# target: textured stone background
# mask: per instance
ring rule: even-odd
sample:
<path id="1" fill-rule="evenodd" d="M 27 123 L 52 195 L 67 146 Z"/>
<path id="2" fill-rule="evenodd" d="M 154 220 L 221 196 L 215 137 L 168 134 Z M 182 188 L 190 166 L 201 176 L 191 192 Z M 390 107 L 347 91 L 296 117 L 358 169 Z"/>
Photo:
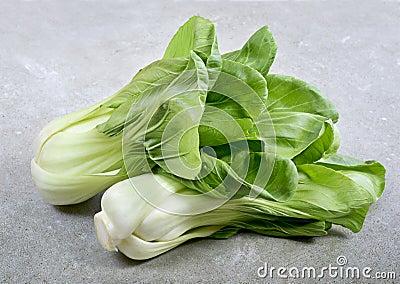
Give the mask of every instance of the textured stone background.
<path id="1" fill-rule="evenodd" d="M 400 3 L 396 1 L 217 1 L 23 1 L 1 0 L 0 5 L 0 215 L 0 281 L 7 283 L 117 283 L 148 282 L 274 282 L 278 279 L 257 279 L 257 268 L 267 262 L 273 266 L 321 267 L 336 263 L 339 254 L 347 257 L 349 266 L 370 267 L 377 271 L 395 271 L 400 278 L 399 180 L 400 64 Z M 30 175 L 30 160 L 32 156 L 32 141 L 42 127 L 51 119 L 96 102 L 118 90 L 142 67 L 161 57 L 170 38 L 181 24 L 194 14 L 206 16 L 216 23 L 221 51 L 239 48 L 254 31 L 263 25 L 269 25 L 280 48 L 272 72 L 294 75 L 319 87 L 336 105 L 341 116 L 339 124 L 342 135 L 341 153 L 363 158 L 380 160 L 387 168 L 387 187 L 383 197 L 372 206 L 362 231 L 358 235 L 336 226 L 327 237 L 297 240 L 266 237 L 251 233 L 242 233 L 227 240 L 200 240 L 185 244 L 157 258 L 143 262 L 132 261 L 120 254 L 105 252 L 98 243 L 94 231 L 92 217 L 100 208 L 100 195 L 82 204 L 68 207 L 55 207 L 45 203 L 34 188 Z"/>

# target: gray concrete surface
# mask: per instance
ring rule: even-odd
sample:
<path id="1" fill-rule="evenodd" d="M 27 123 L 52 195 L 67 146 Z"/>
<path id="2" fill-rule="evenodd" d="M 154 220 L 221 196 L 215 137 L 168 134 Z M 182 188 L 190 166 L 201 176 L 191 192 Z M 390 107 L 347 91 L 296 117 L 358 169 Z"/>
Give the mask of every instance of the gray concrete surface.
<path id="1" fill-rule="evenodd" d="M 349 266 L 370 267 L 375 271 L 395 271 L 400 279 L 399 137 L 400 107 L 400 3 L 396 1 L 300 1 L 198 1 L 23 1 L 1 0 L 0 5 L 0 126 L 1 133 L 0 164 L 0 281 L 7 283 L 51 283 L 222 282 L 279 282 L 314 283 L 314 279 L 299 280 L 259 279 L 256 271 L 265 261 L 271 266 L 299 267 L 336 265 L 336 258 L 341 255 L 347 256 Z M 194 13 L 213 19 L 217 25 L 220 47 L 223 52 L 239 47 L 259 26 L 270 25 L 280 49 L 272 71 L 296 76 L 316 85 L 335 103 L 341 116 L 339 125 L 342 135 L 341 152 L 365 159 L 379 159 L 387 168 L 387 186 L 383 197 L 372 206 L 362 231 L 358 235 L 336 226 L 328 237 L 294 240 L 266 237 L 250 233 L 242 233 L 227 240 L 200 240 L 183 245 L 157 258 L 143 262 L 132 261 L 120 254 L 105 252 L 98 243 L 94 231 L 92 217 L 99 210 L 100 195 L 83 204 L 67 207 L 56 207 L 46 204 L 35 189 L 30 178 L 30 160 L 32 156 L 32 141 L 42 127 L 53 118 L 98 101 L 119 89 L 140 68 L 160 57 L 170 38 L 179 26 Z M 395 283 L 394 279 L 382 281 L 363 279 L 364 283 Z M 351 282 L 345 280 L 325 278 L 319 282 Z"/>

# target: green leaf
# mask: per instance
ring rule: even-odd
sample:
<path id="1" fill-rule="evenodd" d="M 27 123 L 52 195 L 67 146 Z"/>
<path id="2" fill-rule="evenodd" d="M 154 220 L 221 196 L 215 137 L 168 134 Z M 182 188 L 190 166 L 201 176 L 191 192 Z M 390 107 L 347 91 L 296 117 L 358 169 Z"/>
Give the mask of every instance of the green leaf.
<path id="1" fill-rule="evenodd" d="M 309 220 L 290 218 L 275 218 L 275 220 L 271 220 L 271 216 L 265 216 L 262 214 L 255 214 L 250 218 L 237 218 L 241 221 L 233 221 L 231 225 L 235 225 L 239 227 L 225 227 L 211 235 L 210 238 L 223 239 L 228 238 L 238 233 L 242 229 L 249 230 L 260 234 L 272 236 L 283 237 L 310 236 L 308 237 L 327 235 L 327 227 L 325 221 Z"/>
<path id="2" fill-rule="evenodd" d="M 356 233 L 360 231 L 361 230 L 366 216 L 370 207 L 370 205 L 369 204 L 354 210 L 350 213 L 346 215 L 341 217 L 337 217 L 331 220 L 333 222 L 338 225 L 340 225 L 351 230 L 351 231 Z"/>
<path id="3" fill-rule="evenodd" d="M 340 146 L 340 133 L 338 128 L 337 125 L 333 124 L 333 141 L 331 145 L 325 152 L 322 158 L 326 158 L 326 159 L 335 154 L 336 154 Z"/>
<path id="4" fill-rule="evenodd" d="M 224 161 L 210 155 L 203 151 L 201 156 L 202 160 L 202 169 L 197 179 L 193 180 L 181 179 L 170 174 L 163 170 L 157 170 L 157 173 L 167 176 L 180 182 L 189 188 L 196 190 L 201 193 L 205 193 L 217 198 L 238 198 L 245 195 L 260 196 L 267 199 L 283 202 L 289 200 L 295 191 L 297 184 L 297 171 L 295 166 L 291 160 L 265 153 L 249 153 L 239 150 L 233 150 L 233 154 L 229 162 Z"/>
<path id="5" fill-rule="evenodd" d="M 270 112 L 270 118 L 264 122 L 262 129 L 267 131 L 260 134 L 261 137 L 266 137 L 262 140 L 269 146 L 269 149 L 274 149 L 276 154 L 291 159 L 298 155 L 318 139 L 323 132 L 326 119 L 325 117 L 308 113 L 298 112 Z"/>
<path id="6" fill-rule="evenodd" d="M 293 237 L 302 236 L 307 237 L 322 236 L 327 235 L 327 227 L 325 221 L 297 219 L 295 218 L 280 218 L 272 221 L 265 219 L 256 216 L 253 220 L 245 222 L 243 227 L 249 230 L 265 235 L 280 237 Z"/>
<path id="7" fill-rule="evenodd" d="M 209 20 L 199 16 L 192 16 L 186 23 L 181 26 L 170 42 L 164 54 L 163 58 L 170 58 L 185 57 L 189 55 L 191 50 L 197 52 L 201 55 L 208 56 L 211 52 L 214 41 L 215 35 L 215 28 L 213 23 Z"/>
<path id="8" fill-rule="evenodd" d="M 338 115 L 332 102 L 325 98 L 318 89 L 302 81 L 289 76 L 277 75 L 267 75 L 268 91 L 268 98 L 266 102 L 269 112 L 301 112 L 319 115 L 332 120 L 335 124 L 338 119 Z"/>
<path id="9" fill-rule="evenodd" d="M 127 117 L 132 106 L 138 99 L 141 94 L 159 85 L 164 85 L 172 81 L 183 71 L 187 68 L 188 62 L 187 58 L 179 58 L 177 59 L 165 59 L 157 61 L 140 70 L 130 82 L 114 95 L 113 99 L 103 104 L 106 106 L 116 108 L 109 119 L 105 122 L 97 126 L 97 130 L 110 136 L 118 135 L 122 133 Z"/>
<path id="10" fill-rule="evenodd" d="M 246 139 L 245 138 L 256 139 L 257 135 L 257 130 L 253 122 L 265 111 L 266 107 L 263 101 L 267 93 L 265 79 L 255 70 L 240 63 L 224 60 L 221 72 L 217 80 L 207 95 L 206 109 L 201 120 L 201 124 L 199 131 L 201 145 L 214 146 Z"/>
<path id="11" fill-rule="evenodd" d="M 230 227 L 225 227 L 220 230 L 216 232 L 209 236 L 210 238 L 221 239 L 226 239 L 231 237 L 239 232 L 240 228 Z"/>
<path id="12" fill-rule="evenodd" d="M 368 161 L 364 162 L 360 160 L 354 158 L 341 155 L 335 154 L 326 159 L 321 160 L 318 164 L 333 169 L 350 178 L 351 179 L 367 192 L 368 192 L 374 202 L 382 195 L 385 185 L 385 177 L 386 171 L 384 167 L 379 162 L 373 161 Z"/>
<path id="13" fill-rule="evenodd" d="M 228 52 L 222 55 L 222 57 L 224 60 L 228 60 L 235 61 L 235 60 L 237 57 L 240 51 L 241 50 L 233 50 L 235 51 Z"/>
<path id="14" fill-rule="evenodd" d="M 378 194 L 373 194 L 366 188 L 362 184 L 351 178 L 351 176 L 341 171 L 336 171 L 321 165 L 310 165 L 298 165 L 299 175 L 299 185 L 293 197 L 283 205 L 289 209 L 289 215 L 295 217 L 312 218 L 329 221 L 335 224 L 341 225 L 353 230 L 362 226 L 363 218 L 361 218 L 367 206 L 378 198 Z"/>
<path id="15" fill-rule="evenodd" d="M 327 166 L 334 167 L 342 168 L 345 166 L 350 166 L 348 167 L 364 165 L 366 163 L 365 162 L 361 160 L 356 158 L 338 154 L 337 154 L 321 161 L 320 163 L 322 164 L 326 164 Z"/>
<path id="16" fill-rule="evenodd" d="M 163 58 L 171 58 L 188 57 L 191 51 L 195 51 L 205 62 L 208 68 L 220 68 L 221 64 L 221 58 L 218 49 L 215 27 L 213 23 L 209 20 L 199 16 L 193 16 L 183 25 L 179 29 L 170 42 L 164 54 Z"/>
<path id="17" fill-rule="evenodd" d="M 207 70 L 201 58 L 192 52 L 190 61 L 185 71 L 181 73 L 172 81 L 157 85 L 143 93 L 133 106 L 125 125 L 124 134 L 124 150 L 124 158 L 128 174 L 132 176 L 149 171 L 150 167 L 145 163 L 148 158 L 164 169 L 184 178 L 191 179 L 197 176 L 201 166 L 199 147 L 198 126 L 203 112 L 208 88 L 208 75 Z"/>
<path id="18" fill-rule="evenodd" d="M 252 189 L 251 195 L 259 195 L 265 198 L 281 202 L 289 200 L 294 193 L 297 186 L 298 180 L 297 170 L 293 162 L 289 159 L 265 153 L 257 153 L 251 152 L 249 156 L 249 169 L 246 175 L 246 181 Z M 244 156 L 241 160 L 245 160 Z"/>
<path id="19" fill-rule="evenodd" d="M 259 72 L 265 77 L 266 77 L 273 62 L 277 51 L 277 46 L 272 35 L 272 34 L 267 26 L 264 26 L 253 34 L 250 38 L 244 45 L 241 50 L 234 51 L 223 55 L 223 58 L 231 60 L 238 62 L 255 69 Z"/>
<path id="20" fill-rule="evenodd" d="M 312 144 L 299 154 L 292 159 L 297 165 L 302 164 L 312 163 L 322 158 L 325 154 L 331 147 L 334 140 L 334 131 L 333 124 L 329 121 L 325 121 L 323 128 L 321 129 L 319 138 L 315 140 Z"/>
<path id="21" fill-rule="evenodd" d="M 257 133 L 253 132 L 254 123 L 252 119 L 243 114 L 243 110 L 237 103 L 232 100 L 227 99 L 225 103 L 215 104 L 215 107 L 207 104 L 201 120 L 199 128 L 200 146 L 216 146 L 237 141 L 244 140 L 249 137 L 256 137 Z"/>
<path id="22" fill-rule="evenodd" d="M 258 117 L 266 108 L 266 107 L 263 101 L 267 95 L 267 82 L 257 71 L 247 66 L 240 63 L 228 60 L 223 60 L 222 65 L 221 73 L 216 81 L 207 97 L 207 103 L 220 103 L 228 98 L 235 101 L 237 103 L 248 113 L 248 115 L 254 119 Z"/>
<path id="23" fill-rule="evenodd" d="M 370 192 L 345 173 L 328 168 L 322 165 L 308 164 L 298 166 L 299 178 L 298 185 L 292 197 L 287 202 L 275 202 L 260 198 L 252 199 L 248 197 L 244 197 L 230 202 L 232 206 L 237 203 L 245 204 L 250 203 L 253 210 L 257 210 L 273 216 L 289 218 L 312 219 L 331 222 L 352 229 L 362 226 L 363 218 L 360 217 L 363 209 L 376 199 L 378 195 L 372 196 Z M 346 216 L 352 220 L 345 221 Z"/>

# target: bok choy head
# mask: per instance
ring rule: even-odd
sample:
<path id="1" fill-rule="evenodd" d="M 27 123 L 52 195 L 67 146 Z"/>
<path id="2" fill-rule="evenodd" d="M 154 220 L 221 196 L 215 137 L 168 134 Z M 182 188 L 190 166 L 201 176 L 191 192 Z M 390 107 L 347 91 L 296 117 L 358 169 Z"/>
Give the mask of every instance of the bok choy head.
<path id="1" fill-rule="evenodd" d="M 376 161 L 365 162 L 336 154 L 339 147 L 338 114 L 332 102 L 316 88 L 296 78 L 269 73 L 278 48 L 268 27 L 258 29 L 241 48 L 225 54 L 220 55 L 214 23 L 197 15 L 189 19 L 172 38 L 162 58 L 141 69 L 126 86 L 112 96 L 92 106 L 67 115 L 51 122 L 42 130 L 35 144 L 35 154 L 32 163 L 32 176 L 39 191 L 48 202 L 54 204 L 71 204 L 81 202 L 108 188 L 102 199 L 102 211 L 95 215 L 95 226 L 100 243 L 109 250 L 119 250 L 134 259 L 144 259 L 156 256 L 190 239 L 198 237 L 227 238 L 243 229 L 274 236 L 321 236 L 327 234 L 332 224 L 343 226 L 355 232 L 360 230 L 370 205 L 380 197 L 384 188 L 385 169 Z"/>
<path id="2" fill-rule="evenodd" d="M 298 185 L 289 201 L 281 202 L 269 200 L 259 196 L 254 198 L 248 195 L 229 200 L 216 208 L 199 214 L 199 207 L 208 208 L 215 202 L 215 198 L 199 194 L 197 190 L 191 189 L 181 183 L 159 175 L 146 174 L 115 184 L 102 197 L 102 211 L 96 214 L 94 220 L 99 241 L 107 250 L 118 250 L 133 259 L 147 259 L 165 252 L 192 238 L 204 237 L 227 238 L 235 234 L 242 229 L 250 230 L 265 235 L 284 237 L 303 236 L 322 236 L 327 234 L 332 224 L 337 224 L 356 232 L 360 230 L 371 203 L 376 201 L 383 193 L 385 169 L 377 162 L 364 162 L 347 157 L 336 155 L 318 164 L 304 164 L 297 167 L 299 175 Z M 139 189 L 144 187 L 154 203 L 147 203 L 139 193 L 144 191 Z M 192 197 L 184 200 L 180 196 Z"/>
<path id="3" fill-rule="evenodd" d="M 277 171 L 284 171 L 296 185 L 296 174 L 294 164 L 316 161 L 328 153 L 334 153 L 338 135 L 333 125 L 337 120 L 337 114 L 332 104 L 314 88 L 294 78 L 267 74 L 276 55 L 276 45 L 269 29 L 264 27 L 257 31 L 241 49 L 221 56 L 219 52 L 214 24 L 208 20 L 197 16 L 192 18 L 179 29 L 168 46 L 162 59 L 152 63 L 138 72 L 130 82 L 113 96 L 93 106 L 57 119 L 44 128 L 35 145 L 35 157 L 32 161 L 32 174 L 36 185 L 47 201 L 53 204 L 69 204 L 83 201 L 122 179 L 149 172 L 156 172 L 176 179 L 204 193 L 227 199 L 247 193 L 254 195 L 261 194 L 267 199 L 285 201 L 293 194 L 294 186 L 283 188 L 276 183 L 271 184 L 269 177 L 275 175 Z"/>

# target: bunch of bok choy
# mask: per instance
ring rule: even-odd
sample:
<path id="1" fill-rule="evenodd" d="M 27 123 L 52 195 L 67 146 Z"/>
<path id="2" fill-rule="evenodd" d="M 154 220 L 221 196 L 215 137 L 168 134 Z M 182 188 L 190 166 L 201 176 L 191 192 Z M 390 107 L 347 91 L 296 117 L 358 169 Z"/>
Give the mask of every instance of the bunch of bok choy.
<path id="1" fill-rule="evenodd" d="M 79 203 L 109 188 L 102 197 L 102 211 L 95 215 L 95 227 L 100 242 L 107 250 L 119 250 L 133 259 L 148 259 L 169 250 L 190 239 L 200 237 L 227 238 L 244 229 L 271 236 L 325 236 L 333 224 L 340 225 L 356 233 L 360 230 L 370 205 L 382 195 L 385 183 L 385 168 L 376 161 L 365 162 L 336 153 L 339 147 L 338 114 L 332 102 L 313 86 L 293 77 L 268 73 L 278 50 L 269 28 L 263 27 L 255 32 L 241 49 L 220 55 L 214 23 L 197 15 L 189 19 L 178 31 L 169 44 L 163 57 L 140 70 L 127 85 L 115 94 L 99 103 L 52 121 L 41 132 L 35 143 L 35 155 L 32 161 L 32 176 L 37 188 L 47 202 L 59 205 Z"/>

